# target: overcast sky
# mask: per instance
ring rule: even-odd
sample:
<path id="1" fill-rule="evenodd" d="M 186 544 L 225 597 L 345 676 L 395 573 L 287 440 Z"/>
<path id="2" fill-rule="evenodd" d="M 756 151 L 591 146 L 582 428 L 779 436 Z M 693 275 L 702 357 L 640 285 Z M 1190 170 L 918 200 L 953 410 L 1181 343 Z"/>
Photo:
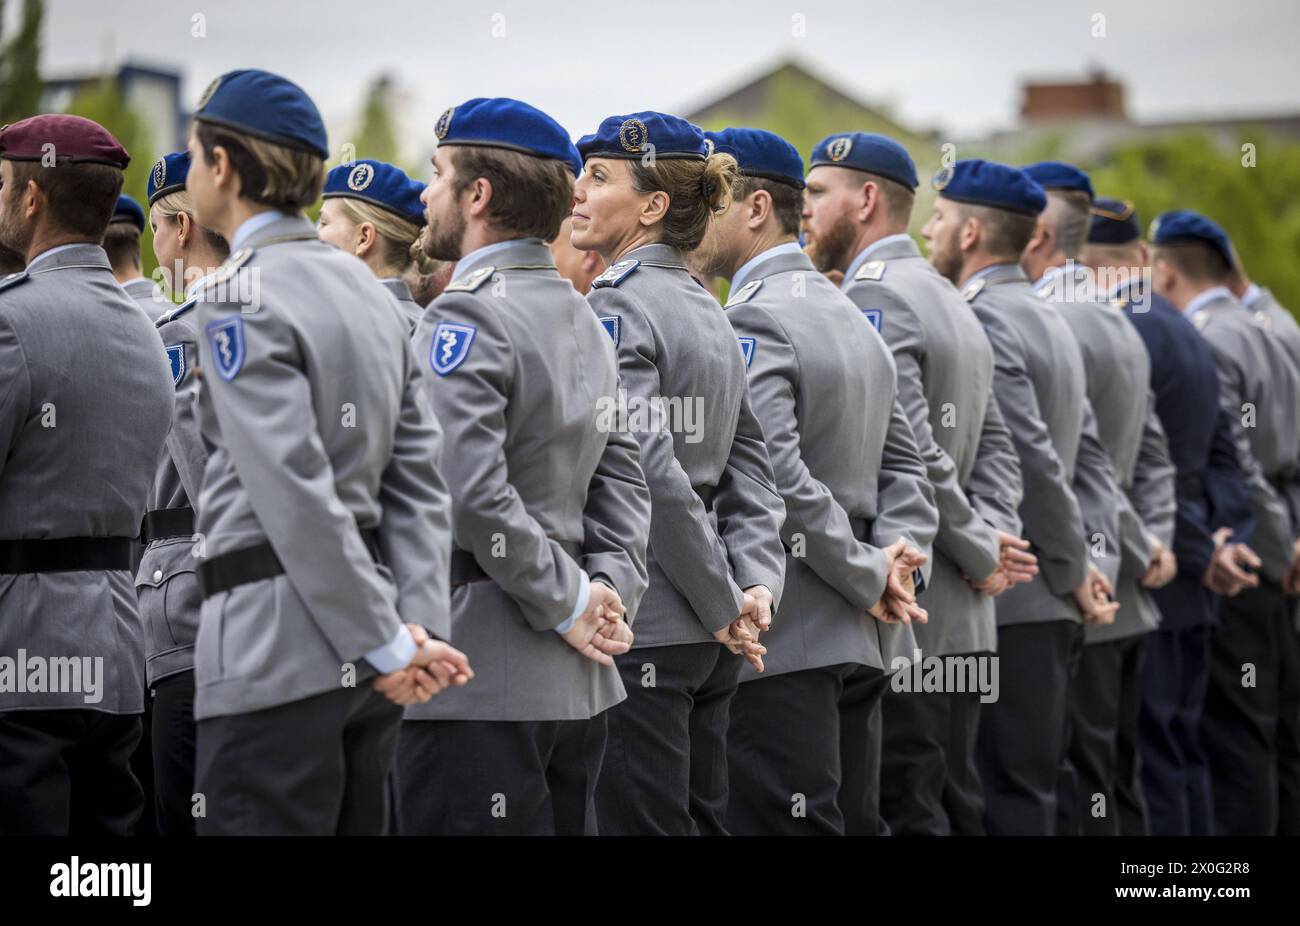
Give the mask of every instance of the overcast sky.
<path id="1" fill-rule="evenodd" d="M 866 103 L 886 103 L 906 123 L 963 137 L 1015 124 L 1022 79 L 1082 79 L 1094 64 L 1124 80 L 1131 116 L 1150 120 L 1188 116 L 1300 112 L 1300 3 L 1295 0 L 895 0 L 743 0 L 721 3 L 704 0 L 564 0 L 48 0 L 42 64 L 47 77 L 86 72 L 131 60 L 181 71 L 187 109 L 216 74 L 244 66 L 283 72 L 311 93 L 334 132 L 354 118 L 370 76 L 390 71 L 404 94 L 403 131 L 407 146 L 426 148 L 439 112 L 470 97 L 503 95 L 522 98 L 555 116 L 575 137 L 590 131 L 607 115 L 646 109 L 685 112 L 737 86 L 784 58 L 795 57 Z M 191 36 L 197 15 L 206 16 L 206 36 Z"/>

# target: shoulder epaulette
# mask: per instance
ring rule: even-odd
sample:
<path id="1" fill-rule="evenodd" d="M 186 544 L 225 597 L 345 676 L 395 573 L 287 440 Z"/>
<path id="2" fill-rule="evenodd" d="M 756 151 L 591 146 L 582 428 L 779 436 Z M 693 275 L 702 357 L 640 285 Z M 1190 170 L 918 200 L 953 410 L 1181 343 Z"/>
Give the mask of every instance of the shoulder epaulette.
<path id="1" fill-rule="evenodd" d="M 617 287 L 639 267 L 641 262 L 636 259 L 629 259 L 616 262 L 609 267 L 592 282 L 592 288 Z"/>
<path id="2" fill-rule="evenodd" d="M 886 262 L 879 260 L 872 260 L 864 263 L 860 266 L 852 278 L 856 281 L 877 281 L 882 280 L 886 270 Z"/>
<path id="3" fill-rule="evenodd" d="M 984 288 L 987 278 L 981 277 L 968 284 L 960 293 L 966 301 L 970 302 L 974 300 Z"/>
<path id="4" fill-rule="evenodd" d="M 225 284 L 252 258 L 255 251 L 251 248 L 242 248 L 232 254 L 221 267 L 205 280 L 204 289 Z"/>
<path id="5" fill-rule="evenodd" d="M 495 265 L 487 265 L 476 269 L 463 277 L 453 281 L 446 286 L 444 291 L 455 292 L 473 292 L 479 288 L 491 278 L 496 269 Z"/>
<path id="6" fill-rule="evenodd" d="M 28 277 L 27 271 L 23 270 L 5 276 L 0 278 L 0 292 L 25 281 Z"/>
<path id="7" fill-rule="evenodd" d="M 749 301 L 761 287 L 763 283 L 763 279 L 757 279 L 746 283 L 730 297 L 724 307 L 727 308 Z"/>
<path id="8" fill-rule="evenodd" d="M 160 329 L 170 322 L 177 319 L 193 310 L 198 303 L 197 296 L 188 300 L 172 310 L 164 314 L 156 320 L 155 326 Z"/>

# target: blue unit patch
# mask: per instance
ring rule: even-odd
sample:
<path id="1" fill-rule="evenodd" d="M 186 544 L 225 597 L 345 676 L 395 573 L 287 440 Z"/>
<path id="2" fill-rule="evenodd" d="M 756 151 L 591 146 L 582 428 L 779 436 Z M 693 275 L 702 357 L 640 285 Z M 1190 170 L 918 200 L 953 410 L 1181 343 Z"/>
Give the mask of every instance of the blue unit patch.
<path id="1" fill-rule="evenodd" d="M 179 385 L 186 372 L 186 361 L 184 345 L 180 344 L 166 345 L 166 351 L 173 377 L 174 385 Z"/>
<path id="2" fill-rule="evenodd" d="M 879 332 L 881 331 L 882 323 L 883 310 L 876 308 L 864 308 L 862 312 L 871 325 Z"/>
<path id="3" fill-rule="evenodd" d="M 604 316 L 599 319 L 602 325 L 610 336 L 616 348 L 620 343 L 621 337 L 621 316 Z"/>
<path id="4" fill-rule="evenodd" d="M 748 337 L 740 337 L 738 339 L 745 362 L 747 368 L 749 368 L 752 362 L 756 347 L 756 339 Z"/>
<path id="5" fill-rule="evenodd" d="M 234 378 L 242 367 L 246 356 L 243 320 L 241 316 L 234 316 L 210 322 L 206 327 L 205 331 L 209 339 L 217 371 L 223 380 L 229 382 Z"/>
<path id="6" fill-rule="evenodd" d="M 432 369 L 441 376 L 445 376 L 462 364 L 467 357 L 477 329 L 473 325 L 439 322 L 434 329 L 429 358 Z"/>

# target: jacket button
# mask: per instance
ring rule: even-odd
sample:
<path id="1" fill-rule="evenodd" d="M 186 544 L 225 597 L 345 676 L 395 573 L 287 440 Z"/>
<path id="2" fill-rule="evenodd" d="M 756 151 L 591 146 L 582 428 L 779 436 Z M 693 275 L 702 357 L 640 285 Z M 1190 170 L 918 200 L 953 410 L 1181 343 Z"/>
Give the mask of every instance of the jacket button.
<path id="1" fill-rule="evenodd" d="M 163 576 L 163 572 L 161 569 L 157 569 L 153 574 L 153 581 L 156 583 L 161 582 Z"/>

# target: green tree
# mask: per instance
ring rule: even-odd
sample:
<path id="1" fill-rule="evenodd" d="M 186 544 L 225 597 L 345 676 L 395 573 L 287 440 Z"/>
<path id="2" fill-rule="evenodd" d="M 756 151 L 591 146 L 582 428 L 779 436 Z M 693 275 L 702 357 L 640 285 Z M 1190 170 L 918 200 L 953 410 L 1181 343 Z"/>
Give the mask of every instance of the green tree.
<path id="1" fill-rule="evenodd" d="M 1173 209 L 1193 209 L 1217 221 L 1231 237 L 1249 276 L 1261 285 L 1267 286 L 1292 313 L 1300 312 L 1300 224 L 1300 145 L 1259 131 L 1243 131 L 1237 148 L 1226 148 L 1202 133 L 1136 141 L 1114 149 L 1101 165 L 1091 165 L 1094 186 L 1100 195 L 1115 196 L 1134 202 L 1144 226 L 1162 212 Z"/>
<path id="2" fill-rule="evenodd" d="M 0 124 L 17 121 L 38 113 L 43 86 L 38 69 L 40 45 L 40 32 L 44 10 L 43 0 L 25 0 L 18 31 L 10 41 L 0 41 Z M 6 3 L 0 0 L 0 33 L 3 29 Z"/>
<path id="3" fill-rule="evenodd" d="M 100 124 L 116 137 L 132 156 L 126 172 L 122 192 L 134 198 L 144 207 L 147 201 L 147 181 L 152 165 L 149 136 L 144 119 L 128 106 L 115 79 L 110 76 L 88 83 L 74 96 L 68 108 L 69 113 L 82 116 Z M 142 240 L 143 273 L 149 278 L 157 266 L 152 247 L 152 232 L 147 223 Z"/>

